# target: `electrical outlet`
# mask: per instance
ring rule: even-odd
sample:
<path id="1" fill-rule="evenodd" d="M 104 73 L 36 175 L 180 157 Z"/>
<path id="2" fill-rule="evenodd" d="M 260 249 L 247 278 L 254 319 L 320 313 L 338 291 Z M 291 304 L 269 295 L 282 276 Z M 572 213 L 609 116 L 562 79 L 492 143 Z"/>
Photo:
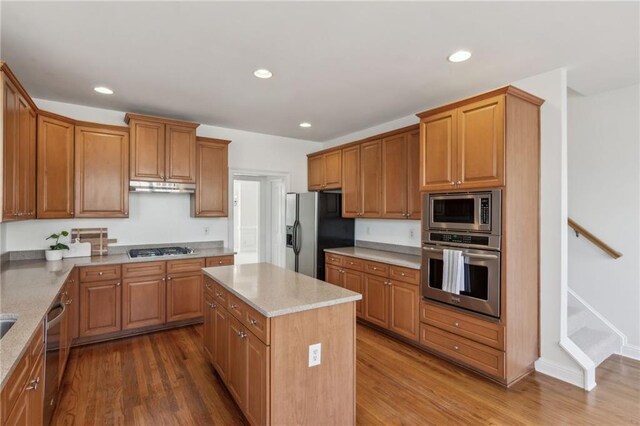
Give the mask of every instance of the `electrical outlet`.
<path id="1" fill-rule="evenodd" d="M 415 231 L 412 227 L 410 230 L 410 238 L 413 239 L 414 239 L 415 235 Z"/>
<path id="2" fill-rule="evenodd" d="M 209 226 L 205 226 L 204 229 L 204 235 L 209 235 L 210 231 L 210 227 Z"/>
<path id="3" fill-rule="evenodd" d="M 321 343 L 316 343 L 318 344 L 313 344 L 309 346 L 309 360 L 308 365 L 309 367 L 316 366 L 321 364 Z"/>
<path id="4" fill-rule="evenodd" d="M 370 235 L 370 228 L 368 225 L 366 228 L 366 234 L 369 235 Z"/>

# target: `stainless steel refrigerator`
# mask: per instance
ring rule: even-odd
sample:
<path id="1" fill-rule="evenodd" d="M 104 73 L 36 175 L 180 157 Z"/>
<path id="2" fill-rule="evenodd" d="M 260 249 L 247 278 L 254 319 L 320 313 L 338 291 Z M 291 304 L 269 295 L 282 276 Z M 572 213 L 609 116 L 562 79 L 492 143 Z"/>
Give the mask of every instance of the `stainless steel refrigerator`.
<path id="1" fill-rule="evenodd" d="M 288 193 L 286 199 L 286 268 L 324 281 L 324 249 L 348 246 L 354 246 L 354 219 L 341 218 L 341 194 L 337 193 L 312 192 L 308 193 Z"/>

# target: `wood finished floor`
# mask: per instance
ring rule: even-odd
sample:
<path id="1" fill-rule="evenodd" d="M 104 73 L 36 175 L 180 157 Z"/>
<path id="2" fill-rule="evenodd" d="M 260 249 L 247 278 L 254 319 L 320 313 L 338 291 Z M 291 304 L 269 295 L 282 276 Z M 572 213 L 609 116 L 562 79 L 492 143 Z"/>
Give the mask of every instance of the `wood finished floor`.
<path id="1" fill-rule="evenodd" d="M 640 362 L 613 356 L 598 368 L 596 389 L 589 393 L 541 374 L 533 373 L 508 390 L 469 372 L 358 324 L 357 331 L 357 423 L 361 425 L 424 425 L 473 424 L 612 425 L 640 424 Z M 239 425 L 245 422 L 236 405 L 206 360 L 201 347 L 202 326 L 191 326 L 178 329 L 77 348 L 72 351 L 64 380 L 60 404 L 52 421 L 52 425 L 197 425 Z"/>

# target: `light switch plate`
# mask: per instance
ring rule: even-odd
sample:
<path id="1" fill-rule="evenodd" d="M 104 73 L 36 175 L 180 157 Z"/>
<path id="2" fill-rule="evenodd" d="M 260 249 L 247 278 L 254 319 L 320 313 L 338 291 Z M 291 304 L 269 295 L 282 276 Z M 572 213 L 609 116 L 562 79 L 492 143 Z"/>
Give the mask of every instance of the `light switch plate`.
<path id="1" fill-rule="evenodd" d="M 321 364 L 321 343 L 316 343 L 318 344 L 313 344 L 309 346 L 309 360 L 308 365 L 309 367 L 316 366 Z"/>

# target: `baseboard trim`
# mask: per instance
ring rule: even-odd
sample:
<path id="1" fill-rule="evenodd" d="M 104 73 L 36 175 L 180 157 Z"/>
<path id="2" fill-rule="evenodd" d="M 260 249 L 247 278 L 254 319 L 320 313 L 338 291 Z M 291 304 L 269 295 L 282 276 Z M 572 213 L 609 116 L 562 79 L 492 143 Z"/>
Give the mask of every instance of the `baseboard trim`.
<path id="1" fill-rule="evenodd" d="M 535 371 L 550 376 L 562 381 L 584 389 L 584 375 L 583 371 L 575 371 L 542 358 L 540 358 L 535 363 Z"/>
<path id="2" fill-rule="evenodd" d="M 640 347 L 634 345 L 624 344 L 621 349 L 620 354 L 622 356 L 634 359 L 640 361 Z"/>

